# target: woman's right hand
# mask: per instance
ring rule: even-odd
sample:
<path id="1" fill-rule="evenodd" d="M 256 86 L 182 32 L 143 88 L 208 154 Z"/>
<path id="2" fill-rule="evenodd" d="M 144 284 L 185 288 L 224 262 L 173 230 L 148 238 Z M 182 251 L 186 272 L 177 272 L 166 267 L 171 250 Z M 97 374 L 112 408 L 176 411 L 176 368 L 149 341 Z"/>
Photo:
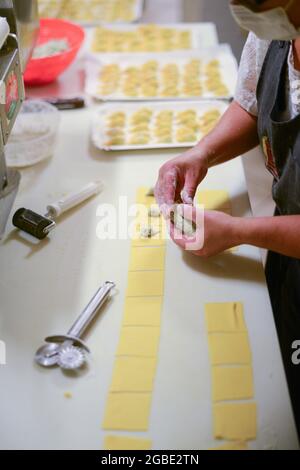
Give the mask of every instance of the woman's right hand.
<path id="1" fill-rule="evenodd" d="M 207 135 L 193 148 L 181 155 L 169 161 L 162 166 L 159 172 L 159 177 L 155 189 L 155 194 L 158 204 L 166 217 L 169 212 L 168 208 L 175 203 L 192 204 L 195 193 L 198 185 L 205 177 L 209 168 L 215 165 L 226 162 L 239 155 L 241 155 L 258 145 L 259 141 L 257 130 L 257 118 L 253 116 L 240 106 L 237 102 L 233 101 L 214 129 Z"/>
<path id="2" fill-rule="evenodd" d="M 158 203 L 164 212 L 163 208 L 170 206 L 176 203 L 193 204 L 195 193 L 199 184 L 205 177 L 208 171 L 208 164 L 207 159 L 203 156 L 199 156 L 199 149 L 196 147 L 173 159 L 167 162 L 160 168 L 158 180 L 155 187 L 155 196 Z"/>

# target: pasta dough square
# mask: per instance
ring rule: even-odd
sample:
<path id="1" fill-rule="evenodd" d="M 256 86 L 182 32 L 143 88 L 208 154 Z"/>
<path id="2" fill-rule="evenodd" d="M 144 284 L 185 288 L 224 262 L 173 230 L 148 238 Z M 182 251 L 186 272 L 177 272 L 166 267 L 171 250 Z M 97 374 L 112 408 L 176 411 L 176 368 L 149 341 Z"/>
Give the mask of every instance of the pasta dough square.
<path id="1" fill-rule="evenodd" d="M 104 443 L 104 450 L 150 450 L 152 446 L 152 442 L 146 439 L 118 436 L 109 435 L 105 436 Z"/>
<path id="2" fill-rule="evenodd" d="M 208 336 L 210 358 L 212 365 L 233 364 L 251 364 L 251 354 L 248 336 L 247 332 L 237 332 L 235 333 L 210 333 Z"/>
<path id="3" fill-rule="evenodd" d="M 165 246 L 167 237 L 167 234 L 164 225 L 160 224 L 154 224 L 150 223 L 143 226 L 137 222 L 133 228 L 131 236 L 131 243 L 132 247 L 153 246 Z M 150 228 L 152 232 L 151 236 L 145 236 L 143 231 Z"/>
<path id="4" fill-rule="evenodd" d="M 239 442 L 227 443 L 217 447 L 209 449 L 212 450 L 221 451 L 225 450 L 231 451 L 229 450 L 235 451 L 248 450 L 248 447 L 246 442 L 241 442 L 243 441 Z"/>
<path id="5" fill-rule="evenodd" d="M 156 204 L 156 200 L 154 195 L 151 195 L 152 191 L 152 188 L 148 187 L 140 187 L 139 189 L 138 187 L 136 198 L 136 203 L 145 205 L 148 207 L 152 205 Z"/>
<path id="6" fill-rule="evenodd" d="M 110 392 L 151 392 L 153 389 L 153 385 L 156 368 L 156 358 L 124 357 L 116 357 L 114 367 L 111 387 L 110 388 Z"/>
<path id="7" fill-rule="evenodd" d="M 243 304 L 238 302 L 230 302 L 226 303 L 209 303 L 205 305 L 205 315 L 207 331 L 210 332 L 219 332 L 242 331 L 246 331 L 246 327 L 244 319 L 243 310 Z"/>
<path id="8" fill-rule="evenodd" d="M 103 429 L 110 430 L 144 431 L 147 431 L 149 425 L 149 421 L 151 402 L 151 393 L 109 393 L 105 411 L 105 414 L 103 424 Z"/>
<path id="9" fill-rule="evenodd" d="M 253 387 L 253 379 L 252 368 L 251 366 L 229 367 L 212 366 L 212 397 L 213 401 L 235 400 L 248 399 L 253 398 L 254 394 Z"/>
<path id="10" fill-rule="evenodd" d="M 161 322 L 162 297 L 127 297 L 125 301 L 125 306 L 123 324 L 129 326 L 159 326 Z"/>
<path id="11" fill-rule="evenodd" d="M 164 246 L 166 242 L 167 236 L 166 226 L 165 222 L 161 219 L 157 218 L 152 218 L 145 222 L 147 223 L 141 223 L 141 221 L 138 217 L 133 223 L 132 229 L 130 229 L 132 242 L 132 247 L 153 246 Z M 153 232 L 150 237 L 145 236 L 143 232 L 145 230 L 149 230 L 150 228 Z"/>
<path id="12" fill-rule="evenodd" d="M 214 437 L 217 439 L 240 440 L 248 440 L 255 439 L 257 431 L 257 418 L 256 420 L 257 410 L 256 403 L 252 402 L 250 403 L 239 403 L 219 404 L 213 405 L 214 425 Z"/>
<path id="13" fill-rule="evenodd" d="M 162 225 L 163 221 L 162 217 L 160 216 L 155 216 L 157 217 L 152 216 L 149 212 L 151 208 L 147 208 L 147 210 L 145 210 L 145 206 L 141 206 L 137 214 L 136 220 L 137 228 L 145 226 L 153 227 L 157 229 L 160 229 Z M 150 206 L 153 208 L 156 206 Z"/>
<path id="14" fill-rule="evenodd" d="M 162 218 L 157 204 L 153 204 L 149 206 L 148 205 L 138 204 L 136 207 L 135 214 L 137 221 L 141 223 L 142 224 L 146 224 L 150 221 L 159 223 Z"/>
<path id="15" fill-rule="evenodd" d="M 150 357 L 156 357 L 158 349 L 159 344 L 160 332 L 160 328 L 156 327 L 130 326 L 124 326 L 121 331 L 120 339 L 117 351 L 117 356 L 127 356 Z"/>
<path id="16" fill-rule="evenodd" d="M 162 296 L 164 291 L 164 271 L 159 271 L 153 272 L 142 271 L 144 272 L 129 272 L 128 277 L 127 296 L 144 296 L 142 297 L 151 296 Z"/>
<path id="17" fill-rule="evenodd" d="M 222 211 L 231 212 L 231 206 L 229 194 L 227 191 L 221 190 L 204 190 L 197 193 L 197 203 L 204 205 L 206 210 L 215 210 Z"/>
<path id="18" fill-rule="evenodd" d="M 131 251 L 130 260 L 130 264 L 129 269 L 130 271 L 151 270 L 163 270 L 165 262 L 165 247 L 133 247 Z"/>
<path id="19" fill-rule="evenodd" d="M 132 241 L 132 247 L 148 247 L 165 246 L 166 242 L 167 241 L 163 238 L 162 238 L 160 234 L 159 234 L 154 237 L 148 238 L 134 238 Z"/>

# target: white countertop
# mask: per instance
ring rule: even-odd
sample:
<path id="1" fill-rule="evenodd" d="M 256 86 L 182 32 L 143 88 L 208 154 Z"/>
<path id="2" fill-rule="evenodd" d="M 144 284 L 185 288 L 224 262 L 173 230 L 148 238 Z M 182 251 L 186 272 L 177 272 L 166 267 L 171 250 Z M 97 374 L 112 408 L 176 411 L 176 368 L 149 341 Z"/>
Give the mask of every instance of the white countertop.
<path id="1" fill-rule="evenodd" d="M 102 179 L 105 184 L 104 192 L 63 217 L 49 239 L 34 246 L 24 241 L 9 224 L 6 237 L 0 246 L 0 340 L 5 341 L 7 352 L 7 364 L 0 367 L 0 449 L 102 449 L 104 435 L 101 426 L 121 324 L 127 279 L 130 244 L 129 240 L 101 241 L 96 238 L 97 208 L 102 203 L 117 204 L 119 196 L 128 196 L 130 204 L 134 202 L 136 187 L 153 185 L 162 162 L 177 154 L 176 150 L 159 152 L 104 153 L 93 148 L 90 142 L 90 122 L 92 108 L 82 110 L 61 112 L 62 119 L 55 155 L 48 161 L 22 171 L 22 181 L 14 210 L 22 206 L 43 213 L 48 203 L 94 179 Z M 243 301 L 252 350 L 256 401 L 258 405 L 258 437 L 249 447 L 260 449 L 276 448 L 285 449 L 297 448 L 297 440 L 270 303 L 259 250 L 251 247 L 241 247 L 236 254 L 219 256 L 206 261 L 183 253 L 172 243 L 167 243 L 165 290 L 158 368 L 155 381 L 149 432 L 140 434 L 153 439 L 153 449 L 206 449 L 217 445 L 212 436 L 212 403 L 207 338 L 204 323 L 204 303 L 214 301 Z M 118 292 L 99 317 L 86 339 L 94 355 L 92 367 L 87 375 L 75 378 L 64 374 L 59 369 L 45 370 L 33 363 L 34 352 L 47 335 L 65 332 L 99 286 L 107 279 L 117 282 Z M 234 215 L 250 215 L 250 208 L 241 158 L 210 171 L 202 188 L 227 189 L 231 196 Z M 83 77 L 79 60 L 58 82 L 44 89 L 43 96 L 74 94 L 82 90 Z M 180 21 L 179 1 L 175 3 L 172 20 Z M 41 96 L 41 89 L 31 90 L 30 96 Z M 64 398 L 64 392 L 72 392 L 72 399 Z"/>
<path id="2" fill-rule="evenodd" d="M 116 204 L 120 195 L 125 195 L 133 202 L 138 185 L 152 185 L 161 164 L 177 151 L 104 154 L 92 148 L 89 136 L 91 109 L 75 111 L 63 112 L 58 144 L 53 159 L 22 172 L 22 183 L 14 208 L 25 206 L 41 213 L 48 202 L 96 178 L 100 178 L 106 183 L 103 193 L 66 216 L 48 240 L 34 247 L 24 241 L 8 226 L 8 236 L 0 248 L 0 265 L 4 267 L 0 282 L 0 337 L 7 346 L 7 366 L 1 366 L 0 435 L 0 448 L 101 448 L 103 440 L 101 425 L 121 323 L 129 259 L 129 241 L 99 241 L 96 236 L 97 217 L 96 210 L 99 204 L 108 202 Z M 176 246 L 168 242 L 166 262 L 166 280 L 161 342 L 149 433 L 155 449 L 199 449 L 213 447 L 210 378 L 207 339 L 204 324 L 204 303 L 214 301 L 243 301 L 252 350 L 259 429 L 257 441 L 250 444 L 254 448 L 296 448 L 297 442 L 275 329 L 259 251 L 250 247 L 241 247 L 237 254 L 220 256 L 204 261 L 190 255 L 183 255 Z M 97 288 L 106 278 L 117 282 L 118 292 L 113 301 L 100 316 L 87 340 L 95 358 L 89 375 L 75 379 L 64 374 L 59 370 L 45 370 L 34 364 L 33 355 L 45 336 L 66 331 Z M 202 187 L 230 190 L 234 215 L 249 215 L 249 205 L 241 159 L 236 160 L 211 171 Z M 72 391 L 73 399 L 64 398 L 65 391 Z"/>

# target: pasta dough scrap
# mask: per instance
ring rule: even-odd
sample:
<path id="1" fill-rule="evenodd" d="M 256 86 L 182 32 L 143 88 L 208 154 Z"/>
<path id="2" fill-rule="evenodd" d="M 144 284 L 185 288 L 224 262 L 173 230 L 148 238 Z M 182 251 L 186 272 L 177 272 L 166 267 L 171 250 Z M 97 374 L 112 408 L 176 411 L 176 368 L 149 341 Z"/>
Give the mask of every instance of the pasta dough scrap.
<path id="1" fill-rule="evenodd" d="M 152 444 L 151 440 L 145 439 L 128 437 L 124 436 L 119 436 L 109 435 L 104 437 L 104 450 L 151 450 Z"/>
<path id="2" fill-rule="evenodd" d="M 162 301 L 163 301 L 162 297 L 127 297 L 125 301 L 125 308 L 124 313 L 123 324 L 129 326 L 160 326 L 161 320 Z"/>
<path id="3" fill-rule="evenodd" d="M 205 305 L 205 310 L 206 328 L 209 333 L 214 332 L 223 332 L 246 331 L 246 325 L 244 320 L 243 309 L 243 304 L 239 302 L 229 302 L 225 303 L 209 303 Z"/>
<path id="4" fill-rule="evenodd" d="M 145 207 L 149 207 L 152 205 L 156 205 L 156 200 L 154 195 L 149 195 L 152 188 L 146 187 L 139 187 L 137 191 L 136 200 L 137 204 L 141 204 L 147 206 Z"/>
<path id="5" fill-rule="evenodd" d="M 160 332 L 160 328 L 156 327 L 132 326 L 122 326 L 121 334 L 117 351 L 117 356 L 126 356 L 149 357 L 156 357 L 158 349 L 159 344 Z"/>
<path id="6" fill-rule="evenodd" d="M 143 297 L 152 296 L 162 296 L 164 291 L 164 273 L 161 271 L 149 272 L 151 271 L 143 271 L 141 272 L 129 272 L 128 277 L 127 296 L 139 296 Z"/>
<path id="7" fill-rule="evenodd" d="M 197 203 L 204 205 L 206 210 L 231 211 L 231 206 L 229 194 L 227 191 L 219 190 L 204 190 L 197 193 Z"/>
<path id="8" fill-rule="evenodd" d="M 132 247 L 131 252 L 129 270 L 131 271 L 154 270 L 163 270 L 165 262 L 165 247 Z"/>
<path id="9" fill-rule="evenodd" d="M 147 236 L 154 237 L 159 234 L 163 238 L 166 234 L 166 222 L 161 216 L 157 217 L 150 216 L 149 213 L 145 213 L 144 207 L 143 210 L 139 212 L 135 220 L 134 228 L 134 232 L 139 239 L 140 235 L 144 236 L 142 233 L 142 228 L 147 227 L 153 229 L 153 233 L 145 235 Z"/>
<path id="10" fill-rule="evenodd" d="M 247 332 L 237 332 L 231 333 L 209 333 L 208 336 L 209 350 L 211 362 L 212 365 L 241 364 L 251 364 L 251 353 L 248 336 Z"/>
<path id="11" fill-rule="evenodd" d="M 159 227 L 155 227 L 152 225 L 147 225 L 149 224 L 140 227 L 140 234 L 142 238 L 150 239 L 154 237 L 159 234 L 160 230 L 159 231 Z"/>
<path id="12" fill-rule="evenodd" d="M 147 431 L 149 426 L 149 420 L 151 401 L 151 393 L 109 393 L 104 416 L 103 429 L 108 430 L 144 431 Z"/>
<path id="13" fill-rule="evenodd" d="M 252 368 L 251 366 L 231 367 L 226 367 L 212 366 L 212 395 L 213 401 L 235 400 L 248 399 L 253 398 L 254 393 L 253 386 L 253 379 Z"/>
<path id="14" fill-rule="evenodd" d="M 166 224 L 164 220 L 161 216 L 152 216 L 152 209 L 156 210 L 158 206 L 152 203 L 154 196 L 146 194 L 149 192 L 144 188 L 140 188 L 137 197 L 138 199 L 137 214 L 136 218 L 133 222 L 133 224 L 130 228 L 130 234 L 132 241 L 132 247 L 153 246 L 164 246 L 167 235 Z"/>
<path id="15" fill-rule="evenodd" d="M 240 440 L 245 441 L 255 439 L 257 432 L 257 410 L 256 403 L 252 402 L 250 403 L 236 403 L 216 404 L 213 406 L 214 426 L 214 437 L 217 439 Z"/>
<path id="16" fill-rule="evenodd" d="M 156 368 L 156 358 L 125 357 L 116 357 L 114 367 L 112 381 L 110 389 L 111 392 L 151 392 L 153 389 L 153 385 Z"/>

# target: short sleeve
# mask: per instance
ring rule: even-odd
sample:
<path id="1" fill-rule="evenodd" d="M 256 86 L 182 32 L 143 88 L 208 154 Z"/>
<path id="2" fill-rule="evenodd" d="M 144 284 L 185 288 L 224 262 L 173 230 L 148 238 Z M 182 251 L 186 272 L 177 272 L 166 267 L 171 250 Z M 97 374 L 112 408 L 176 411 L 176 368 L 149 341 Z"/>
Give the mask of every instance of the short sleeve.
<path id="1" fill-rule="evenodd" d="M 249 33 L 246 43 L 244 47 L 239 68 L 237 85 L 235 95 L 235 99 L 240 105 L 243 108 L 250 113 L 256 116 L 258 115 L 256 92 L 258 81 L 262 67 L 270 42 L 257 38 L 254 33 Z"/>

